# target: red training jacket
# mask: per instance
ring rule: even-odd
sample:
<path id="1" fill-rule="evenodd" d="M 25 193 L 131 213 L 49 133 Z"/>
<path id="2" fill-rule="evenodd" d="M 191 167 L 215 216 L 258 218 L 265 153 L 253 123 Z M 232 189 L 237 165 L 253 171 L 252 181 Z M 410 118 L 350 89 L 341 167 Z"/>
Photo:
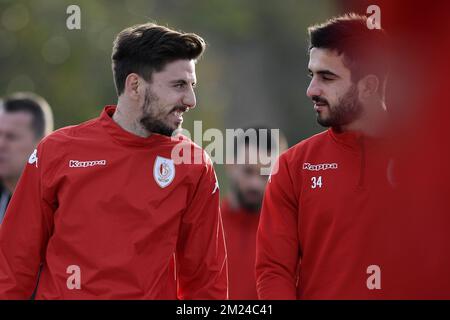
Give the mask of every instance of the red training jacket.
<path id="1" fill-rule="evenodd" d="M 223 199 L 221 206 L 227 249 L 229 283 L 229 300 L 258 300 L 256 289 L 255 268 L 256 235 L 259 221 L 259 212 L 250 212 L 242 208 L 232 209 L 229 199 Z"/>
<path id="2" fill-rule="evenodd" d="M 299 143 L 280 156 L 278 163 L 278 171 L 273 173 L 266 188 L 257 237 L 257 257 L 256 268 L 258 296 L 262 299 L 368 299 L 385 298 L 390 290 L 390 283 L 385 276 L 392 271 L 388 256 L 389 238 L 382 232 L 389 221 L 387 206 L 389 202 L 388 196 L 394 185 L 389 159 L 386 155 L 385 141 L 367 137 L 355 132 L 337 133 L 330 129 Z"/>
<path id="3" fill-rule="evenodd" d="M 226 257 L 219 205 L 219 191 L 213 166 L 208 158 L 196 164 L 174 164 L 171 154 L 174 146 L 183 142 L 194 153 L 202 150 L 185 137 L 179 137 L 179 141 L 155 133 L 147 138 L 139 137 L 123 130 L 111 118 L 115 110 L 115 106 L 107 106 L 100 117 L 79 125 L 61 129 L 46 137 L 39 145 L 36 153 L 31 156 L 14 194 L 0 230 L 0 299 L 28 299 L 35 287 L 41 263 L 42 267 L 36 299 L 227 299 Z"/>

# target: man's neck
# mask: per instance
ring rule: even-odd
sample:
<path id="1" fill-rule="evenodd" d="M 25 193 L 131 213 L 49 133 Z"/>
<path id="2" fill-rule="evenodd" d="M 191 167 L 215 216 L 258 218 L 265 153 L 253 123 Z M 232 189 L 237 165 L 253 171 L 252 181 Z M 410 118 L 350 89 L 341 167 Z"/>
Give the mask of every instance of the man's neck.
<path id="1" fill-rule="evenodd" d="M 242 211 L 240 210 L 247 212 L 257 214 L 261 211 L 259 210 L 253 210 L 244 208 L 239 201 L 236 192 L 232 191 L 227 195 L 227 196 L 229 207 L 234 211 Z"/>
<path id="2" fill-rule="evenodd" d="M 129 132 L 138 136 L 146 138 L 150 136 L 150 134 L 141 124 L 139 120 L 139 116 L 134 112 L 132 112 L 132 108 L 128 104 L 124 103 L 120 98 L 117 105 L 117 107 L 112 118 L 120 127 Z"/>
<path id="3" fill-rule="evenodd" d="M 363 113 L 362 117 L 351 123 L 347 125 L 339 127 L 337 131 L 346 132 L 351 131 L 355 132 L 359 132 L 366 136 L 371 137 L 378 137 L 384 133 L 387 122 L 387 117 L 388 117 L 385 104 L 383 103 L 371 110 L 378 110 L 371 114 Z"/>

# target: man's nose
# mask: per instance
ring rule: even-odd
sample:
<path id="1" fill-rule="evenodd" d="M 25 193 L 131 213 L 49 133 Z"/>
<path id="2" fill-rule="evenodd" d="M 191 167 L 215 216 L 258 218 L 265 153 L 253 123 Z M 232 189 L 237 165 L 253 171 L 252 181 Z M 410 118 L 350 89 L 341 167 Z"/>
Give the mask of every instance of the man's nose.
<path id="1" fill-rule="evenodd" d="M 191 109 L 195 108 L 196 104 L 196 98 L 195 93 L 192 87 L 186 93 L 183 98 L 183 102 L 182 100 L 183 105 Z"/>
<path id="2" fill-rule="evenodd" d="M 312 79 L 307 89 L 306 93 L 309 98 L 311 98 L 314 96 L 321 96 L 322 92 L 322 91 L 318 83 L 313 79 Z"/>

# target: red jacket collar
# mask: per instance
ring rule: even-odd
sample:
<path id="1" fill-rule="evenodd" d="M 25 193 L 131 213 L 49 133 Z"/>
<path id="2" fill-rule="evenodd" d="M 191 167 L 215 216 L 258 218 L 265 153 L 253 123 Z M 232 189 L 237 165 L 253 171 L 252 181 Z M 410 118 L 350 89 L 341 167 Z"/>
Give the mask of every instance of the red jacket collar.
<path id="1" fill-rule="evenodd" d="M 112 105 L 107 105 L 103 110 L 99 118 L 100 123 L 111 136 L 115 140 L 123 145 L 139 147 L 148 147 L 153 144 L 158 143 L 166 142 L 171 142 L 171 138 L 158 134 L 153 133 L 148 137 L 144 138 L 136 135 L 132 133 L 125 130 L 116 123 L 112 118 L 117 106 Z"/>
<path id="2" fill-rule="evenodd" d="M 343 145 L 352 149 L 359 148 L 359 147 L 364 136 L 361 132 L 353 131 L 338 132 L 338 131 L 332 128 L 328 128 L 328 133 L 332 138 L 334 140 L 338 143 Z"/>
<path id="3" fill-rule="evenodd" d="M 361 144 L 363 144 L 367 147 L 373 147 L 386 145 L 387 141 L 386 136 L 376 137 L 378 138 L 368 136 L 361 132 L 357 131 L 348 131 L 340 132 L 332 128 L 328 128 L 328 133 L 334 141 L 346 147 L 353 149 L 357 149 L 361 148 Z"/>

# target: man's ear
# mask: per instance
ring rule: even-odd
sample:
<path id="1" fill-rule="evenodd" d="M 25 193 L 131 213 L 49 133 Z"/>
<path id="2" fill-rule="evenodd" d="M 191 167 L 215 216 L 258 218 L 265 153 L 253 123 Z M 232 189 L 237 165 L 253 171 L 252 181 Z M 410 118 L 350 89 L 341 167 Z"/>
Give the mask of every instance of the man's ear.
<path id="1" fill-rule="evenodd" d="M 139 98 L 139 87 L 142 82 L 142 79 L 135 73 L 130 73 L 127 77 L 125 81 L 125 92 L 128 96 L 130 98 L 134 100 L 138 100 Z"/>
<path id="2" fill-rule="evenodd" d="M 379 89 L 380 83 L 378 77 L 374 75 L 368 75 L 359 80 L 358 85 L 359 95 L 361 99 L 369 98 L 371 97 L 378 92 L 379 92 L 380 87 Z"/>

